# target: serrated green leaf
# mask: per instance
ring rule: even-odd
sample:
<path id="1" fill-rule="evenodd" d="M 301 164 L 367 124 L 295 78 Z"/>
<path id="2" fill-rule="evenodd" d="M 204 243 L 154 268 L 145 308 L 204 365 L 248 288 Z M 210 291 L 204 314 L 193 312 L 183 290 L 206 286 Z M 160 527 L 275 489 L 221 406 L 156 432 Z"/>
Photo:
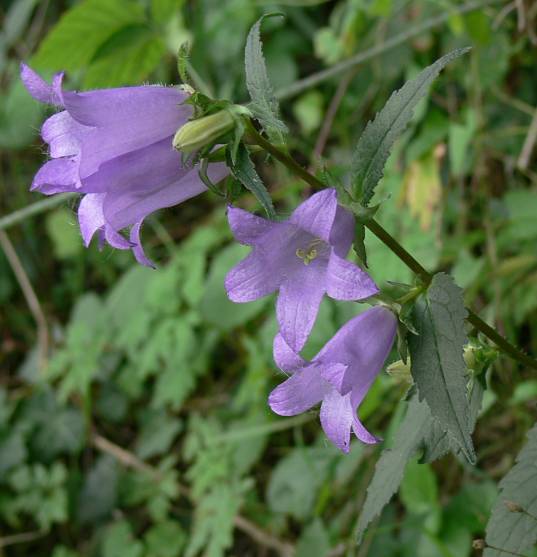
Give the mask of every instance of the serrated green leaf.
<path id="1" fill-rule="evenodd" d="M 245 62 L 246 84 L 251 97 L 251 102 L 248 107 L 272 140 L 279 143 L 283 142 L 283 138 L 287 131 L 287 127 L 279 118 L 279 108 L 267 72 L 265 60 L 263 55 L 260 34 L 260 27 L 264 18 L 274 14 L 266 14 L 255 23 L 248 34 L 245 50 Z"/>
<path id="2" fill-rule="evenodd" d="M 57 24 L 52 28 L 43 41 L 36 55 L 32 60 L 32 65 L 40 69 L 75 71 L 85 67 L 89 64 L 99 47 L 115 33 L 124 27 L 145 21 L 143 8 L 140 4 L 123 0 L 84 0 L 66 12 Z"/>
<path id="3" fill-rule="evenodd" d="M 375 474 L 368 488 L 366 500 L 361 513 L 358 524 L 358 536 L 360 540 L 365 530 L 372 520 L 377 517 L 398 489 L 404 475 L 406 464 L 419 450 L 430 421 L 430 411 L 426 404 L 418 400 L 415 395 L 408 404 L 407 412 L 395 438 L 393 448 L 384 450 L 376 464 Z"/>
<path id="4" fill-rule="evenodd" d="M 256 198 L 263 208 L 270 219 L 275 219 L 275 213 L 272 200 L 263 182 L 259 176 L 251 159 L 247 149 L 242 143 L 237 148 L 236 159 L 234 162 L 228 156 L 228 162 L 233 174 Z"/>
<path id="5" fill-rule="evenodd" d="M 415 305 L 413 315 L 418 335 L 410 335 L 408 339 L 411 359 L 411 371 L 421 399 L 425 400 L 429 406 L 432 414 L 460 445 L 467 459 L 471 462 L 475 462 L 475 454 L 472 442 L 469 406 L 466 394 L 466 367 L 463 356 L 463 349 L 467 339 L 464 330 L 464 320 L 466 316 L 462 291 L 448 274 L 440 273 L 435 275 L 425 295 L 419 298 Z"/>
<path id="6" fill-rule="evenodd" d="M 501 549 L 485 548 L 484 557 L 506 557 L 523 554 L 526 550 L 534 546 L 537 541 L 537 423 L 527 434 L 527 443 L 519 454 L 515 465 L 499 484 L 500 494 L 493 508 L 491 517 L 486 530 L 486 544 Z M 508 509 L 506 502 L 518 505 L 520 512 L 513 511 Z"/>
<path id="7" fill-rule="evenodd" d="M 368 125 L 360 138 L 353 158 L 352 169 L 352 176 L 349 192 L 355 201 L 367 206 L 373 195 L 375 187 L 383 175 L 385 164 L 395 141 L 402 133 L 413 116 L 414 110 L 419 101 L 426 93 L 430 85 L 440 72 L 449 62 L 467 52 L 470 48 L 462 48 L 454 51 L 444 56 L 418 74 L 415 78 L 406 82 L 401 88 L 392 94 L 384 107 Z"/>

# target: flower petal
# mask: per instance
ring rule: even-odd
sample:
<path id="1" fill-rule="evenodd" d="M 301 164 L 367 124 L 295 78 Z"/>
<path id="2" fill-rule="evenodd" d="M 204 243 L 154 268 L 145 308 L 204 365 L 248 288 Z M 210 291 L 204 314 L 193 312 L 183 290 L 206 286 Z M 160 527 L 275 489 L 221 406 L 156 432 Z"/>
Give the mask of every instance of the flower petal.
<path id="1" fill-rule="evenodd" d="M 61 100 L 57 95 L 55 85 L 61 84 L 61 79 L 64 73 L 58 74 L 54 77 L 54 84 L 50 85 L 44 80 L 33 70 L 25 64 L 21 62 L 20 69 L 20 74 L 22 82 L 29 93 L 33 98 L 45 104 L 49 104 L 62 105 Z"/>
<path id="2" fill-rule="evenodd" d="M 46 162 L 39 170 L 32 181 L 31 190 L 33 191 L 37 190 L 44 194 L 49 195 L 64 192 L 76 192 L 80 185 L 78 176 L 78 157 L 63 157 L 65 158 L 53 159 Z"/>
<path id="3" fill-rule="evenodd" d="M 248 245 L 254 245 L 258 239 L 269 231 L 278 224 L 255 215 L 247 211 L 228 205 L 227 214 L 229 225 L 236 240 L 240 243 Z"/>
<path id="4" fill-rule="evenodd" d="M 206 187 L 200 179 L 196 168 L 186 168 L 181 166 L 179 153 L 174 152 L 166 140 L 137 151 L 129 153 L 105 163 L 95 175 L 83 181 L 85 191 L 98 191 L 103 187 L 107 193 L 104 208 L 106 220 L 117 230 L 144 219 L 147 215 L 159 209 L 176 205 L 205 191 Z M 220 181 L 228 172 L 225 165 L 218 163 L 209 166 L 209 174 L 214 181 Z"/>
<path id="5" fill-rule="evenodd" d="M 276 269 L 267 268 L 265 259 L 260 256 L 255 250 L 229 271 L 225 279 L 225 286 L 228 296 L 231 301 L 241 303 L 253 301 L 272 293 L 278 288 L 280 281 L 280 277 Z"/>
<path id="6" fill-rule="evenodd" d="M 105 223 L 102 207 L 104 196 L 103 194 L 87 194 L 82 199 L 79 205 L 78 212 L 78 216 L 80 229 L 85 246 L 88 247 L 95 232 L 104 227 Z"/>
<path id="7" fill-rule="evenodd" d="M 320 376 L 316 366 L 309 366 L 296 372 L 288 379 L 273 390 L 269 396 L 269 404 L 272 410 L 277 414 L 284 416 L 292 416 L 302 413 L 321 401 L 330 387 L 324 382 Z"/>
<path id="8" fill-rule="evenodd" d="M 322 362 L 344 363 L 348 366 L 339 390 L 342 395 L 357 389 L 363 391 L 364 396 L 381 369 L 392 347 L 396 332 L 397 324 L 396 318 L 391 311 L 381 306 L 377 306 L 361 313 L 349 321 L 332 337 L 318 354 L 313 361 Z"/>
<path id="9" fill-rule="evenodd" d="M 344 364 L 338 363 L 328 363 L 321 366 L 320 369 L 321 376 L 337 390 L 341 393 L 343 382 L 348 366 Z"/>
<path id="10" fill-rule="evenodd" d="M 330 256 L 328 264 L 326 283 L 327 287 L 327 294 L 334 299 L 339 300 L 362 300 L 380 292 L 378 288 L 370 276 L 356 265 L 342 258 L 333 251 Z"/>
<path id="11" fill-rule="evenodd" d="M 293 372 L 307 365 L 307 362 L 299 355 L 292 350 L 285 341 L 279 332 L 275 337 L 273 343 L 273 356 L 277 366 L 284 372 Z"/>
<path id="12" fill-rule="evenodd" d="M 363 425 L 357 415 L 357 410 L 363 399 L 364 399 L 368 389 L 362 389 L 358 388 L 358 389 L 353 390 L 350 396 L 351 407 L 353 410 L 353 417 L 352 428 L 357 438 L 361 441 L 367 444 L 375 444 L 382 440 L 381 439 L 370 433 Z"/>
<path id="13" fill-rule="evenodd" d="M 140 236 L 140 231 L 143 221 L 139 221 L 133 225 L 130 232 L 130 242 L 134 244 L 132 248 L 133 253 L 137 261 L 141 264 L 148 267 L 157 268 L 153 261 L 148 258 L 145 254 L 141 241 Z"/>
<path id="14" fill-rule="evenodd" d="M 290 217 L 289 221 L 312 234 L 314 236 L 329 242 L 330 234 L 335 218 L 337 207 L 337 195 L 335 189 L 331 188 L 320 191 L 309 198 L 297 207 Z"/>
<path id="15" fill-rule="evenodd" d="M 66 110 L 53 115 L 46 120 L 41 129 L 41 134 L 44 141 L 49 144 L 50 157 L 55 158 L 80 154 L 81 139 L 88 133 L 89 128 L 85 127 L 74 120 Z"/>
<path id="16" fill-rule="evenodd" d="M 301 264 L 286 279 L 281 285 L 276 307 L 280 333 L 291 349 L 298 353 L 304 346 L 313 327 L 325 289 L 325 283 L 326 269 L 322 262 L 315 260 L 308 266 Z"/>
<path id="17" fill-rule="evenodd" d="M 336 254 L 343 258 L 347 255 L 352 245 L 354 239 L 355 229 L 355 219 L 351 212 L 344 208 L 338 205 L 334 221 L 330 235 L 329 243 L 331 244 Z"/>
<path id="18" fill-rule="evenodd" d="M 348 453 L 350 449 L 350 434 L 353 421 L 353 411 L 350 400 L 350 395 L 341 396 L 335 389 L 331 389 L 324 397 L 321 407 L 320 416 L 321 424 L 328 438 L 344 453 Z"/>

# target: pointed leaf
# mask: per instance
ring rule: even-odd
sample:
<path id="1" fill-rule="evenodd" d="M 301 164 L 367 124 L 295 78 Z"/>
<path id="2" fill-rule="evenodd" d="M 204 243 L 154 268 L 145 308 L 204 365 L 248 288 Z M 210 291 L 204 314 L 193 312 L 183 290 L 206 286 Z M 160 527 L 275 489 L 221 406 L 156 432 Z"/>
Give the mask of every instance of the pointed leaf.
<path id="1" fill-rule="evenodd" d="M 502 480 L 499 485 L 500 493 L 492 512 L 486 531 L 486 543 L 500 550 L 489 547 L 484 551 L 484 557 L 506 557 L 523 554 L 537 543 L 537 423 L 528 433 L 528 442 L 518 455 L 516 464 Z M 506 501 L 512 508 L 516 506 L 519 508 L 511 510 L 506 506 Z"/>
<path id="2" fill-rule="evenodd" d="M 468 52 L 470 48 L 462 48 L 451 52 L 441 58 L 418 74 L 415 78 L 407 82 L 398 90 L 393 93 L 384 107 L 368 125 L 360 138 L 353 158 L 352 171 L 352 179 L 349 191 L 354 200 L 367 206 L 373 195 L 375 187 L 383 175 L 384 167 L 394 142 L 402 133 L 411 119 L 415 108 L 420 99 L 426 94 L 430 85 L 444 67 L 452 60 Z"/>
<path id="3" fill-rule="evenodd" d="M 279 119 L 279 107 L 267 73 L 265 61 L 262 50 L 262 45 L 260 37 L 260 28 L 263 18 L 281 14 L 265 14 L 254 24 L 249 33 L 245 49 L 245 62 L 246 84 L 252 100 L 248 107 L 272 140 L 279 143 L 283 143 L 283 137 L 287 132 L 287 126 Z"/>
<path id="4" fill-rule="evenodd" d="M 275 219 L 275 213 L 271 198 L 263 182 L 257 173 L 254 165 L 250 158 L 250 155 L 246 147 L 242 143 L 237 148 L 236 160 L 232 161 L 230 156 L 228 156 L 228 165 L 231 169 L 234 176 L 254 195 L 261 205 L 270 219 Z"/>
<path id="5" fill-rule="evenodd" d="M 463 356 L 463 348 L 466 342 L 466 336 L 464 330 L 464 321 L 466 314 L 461 290 L 449 275 L 440 273 L 434 276 L 431 284 L 424 296 L 419 299 L 414 308 L 414 320 L 418 335 L 410 335 L 408 339 L 412 365 L 411 370 L 421 399 L 425 399 L 430 408 L 432 414 L 439 422 L 442 428 L 448 431 L 460 446 L 467 459 L 472 463 L 476 460 L 471 437 L 471 430 L 469 406 L 466 394 L 466 368 Z"/>

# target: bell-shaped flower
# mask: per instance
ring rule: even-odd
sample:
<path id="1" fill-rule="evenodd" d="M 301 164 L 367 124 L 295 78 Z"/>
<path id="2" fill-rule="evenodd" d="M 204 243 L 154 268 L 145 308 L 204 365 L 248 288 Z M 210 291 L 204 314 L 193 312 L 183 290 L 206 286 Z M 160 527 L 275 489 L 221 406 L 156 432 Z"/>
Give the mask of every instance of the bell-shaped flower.
<path id="1" fill-rule="evenodd" d="M 269 397 L 269 405 L 274 412 L 283 416 L 293 416 L 306 411 L 320 402 L 320 420 L 327 437 L 343 452 L 349 452 L 351 429 L 362 442 L 369 444 L 375 443 L 379 440 L 365 428 L 357 416 L 357 410 L 383 365 L 390 352 L 396 334 L 397 322 L 395 315 L 385 307 L 377 306 L 363 312 L 346 323 L 309 363 L 288 346 L 279 333 L 274 339 L 274 359 L 281 370 L 290 374 L 289 378 L 273 390 Z"/>
<path id="2" fill-rule="evenodd" d="M 288 220 L 280 222 L 270 221 L 233 207 L 228 208 L 228 220 L 236 240 L 253 247 L 253 251 L 227 274 L 225 285 L 229 298 L 235 302 L 249 302 L 279 290 L 277 302 L 277 316 L 280 332 L 288 345 L 297 352 L 302 349 L 313 327 L 322 298 L 325 293 L 335 300 L 361 300 L 378 293 L 378 288 L 368 274 L 345 258 L 351 246 L 354 234 L 354 219 L 352 214 L 338 205 L 336 189 L 325 189 L 315 194 L 297 207 Z"/>
<path id="3" fill-rule="evenodd" d="M 156 210 L 178 204 L 206 190 L 195 168 L 182 165 L 180 154 L 173 147 L 172 142 L 175 132 L 191 118 L 192 108 L 184 103 L 189 95 L 177 88 L 160 86 L 142 86 L 97 90 L 77 93 L 62 90 L 62 73 L 55 75 L 51 86 L 26 65 L 21 64 L 21 78 L 29 93 L 40 102 L 57 106 L 63 109 L 46 120 L 41 131 L 42 137 L 49 147 L 50 160 L 40 168 L 33 180 L 32 189 L 48 195 L 64 192 L 76 192 L 84 194 L 77 213 L 84 242 L 87 246 L 97 231 L 101 245 L 105 240 L 118 249 L 132 249 L 138 261 L 146 265 L 151 263 L 145 256 L 140 241 L 140 228 L 145 217 Z M 209 165 L 209 175 L 213 181 L 220 181 L 228 172 L 223 164 Z M 130 239 L 125 238 L 119 231 L 130 226 Z"/>

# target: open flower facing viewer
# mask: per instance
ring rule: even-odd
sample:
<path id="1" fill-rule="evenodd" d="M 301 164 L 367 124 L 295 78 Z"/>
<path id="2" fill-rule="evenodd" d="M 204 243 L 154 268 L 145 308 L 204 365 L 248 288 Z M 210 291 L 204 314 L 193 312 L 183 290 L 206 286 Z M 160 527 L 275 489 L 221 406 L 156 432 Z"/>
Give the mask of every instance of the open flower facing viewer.
<path id="1" fill-rule="evenodd" d="M 354 234 L 354 218 L 349 212 L 338 205 L 336 191 L 332 189 L 325 189 L 315 194 L 297 207 L 288 220 L 280 222 L 270 221 L 233 207 L 228 208 L 228 220 L 236 240 L 253 247 L 253 251 L 227 274 L 225 285 L 229 298 L 235 302 L 247 302 L 255 300 L 278 290 L 277 311 L 280 333 L 290 348 L 297 352 L 302 349 L 314 324 L 322 298 L 325 293 L 335 300 L 363 300 L 377 293 L 379 289 L 367 273 L 354 264 L 344 259 L 350 249 Z"/>

